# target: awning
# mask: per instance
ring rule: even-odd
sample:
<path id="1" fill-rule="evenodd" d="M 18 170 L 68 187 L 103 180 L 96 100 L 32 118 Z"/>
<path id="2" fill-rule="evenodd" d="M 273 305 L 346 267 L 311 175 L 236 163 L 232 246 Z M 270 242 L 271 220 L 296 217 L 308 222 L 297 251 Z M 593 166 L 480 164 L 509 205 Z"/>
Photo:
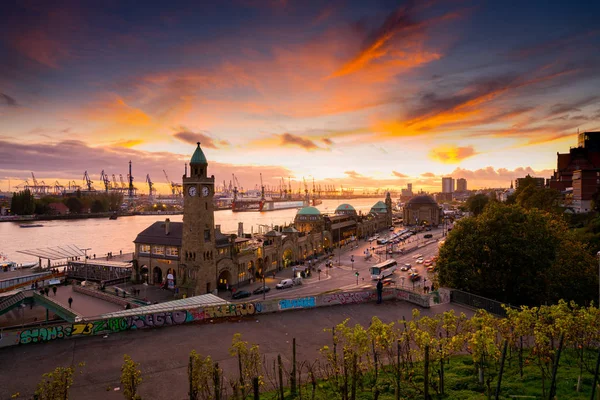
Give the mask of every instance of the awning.
<path id="1" fill-rule="evenodd" d="M 85 258 L 85 250 L 81 249 L 74 245 L 65 245 L 65 246 L 42 248 L 27 250 L 20 250 L 16 252 L 20 253 L 25 254 L 33 256 L 40 258 L 53 260 L 84 256 Z"/>

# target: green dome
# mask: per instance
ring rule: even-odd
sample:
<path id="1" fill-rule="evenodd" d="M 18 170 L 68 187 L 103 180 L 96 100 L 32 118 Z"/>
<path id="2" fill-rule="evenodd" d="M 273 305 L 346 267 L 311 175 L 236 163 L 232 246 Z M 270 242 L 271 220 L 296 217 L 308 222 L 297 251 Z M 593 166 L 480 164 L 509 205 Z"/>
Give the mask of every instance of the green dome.
<path id="1" fill-rule="evenodd" d="M 197 147 L 191 159 L 190 164 L 190 165 L 195 164 L 208 164 L 205 156 L 201 148 L 200 147 L 200 142 L 197 142 Z"/>
<path id="2" fill-rule="evenodd" d="M 356 211 L 354 207 L 349 204 L 345 203 L 338 206 L 335 211 L 336 213 L 339 211 Z"/>
<path id="3" fill-rule="evenodd" d="M 309 207 L 305 207 L 298 211 L 297 215 L 319 215 L 321 214 L 319 210 L 318 209 L 314 207 L 308 206 Z"/>
<path id="4" fill-rule="evenodd" d="M 381 201 L 378 201 L 371 209 L 370 211 L 372 212 L 381 213 L 386 213 L 387 211 L 387 207 L 385 203 Z"/>

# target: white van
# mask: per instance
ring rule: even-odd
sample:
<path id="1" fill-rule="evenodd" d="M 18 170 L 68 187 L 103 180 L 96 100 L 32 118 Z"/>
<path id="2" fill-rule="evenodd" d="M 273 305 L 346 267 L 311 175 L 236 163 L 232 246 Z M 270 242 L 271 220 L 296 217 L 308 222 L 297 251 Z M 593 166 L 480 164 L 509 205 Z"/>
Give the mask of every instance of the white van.
<path id="1" fill-rule="evenodd" d="M 283 289 L 291 287 L 294 285 L 293 279 L 283 279 L 277 284 L 276 285 L 276 289 Z"/>

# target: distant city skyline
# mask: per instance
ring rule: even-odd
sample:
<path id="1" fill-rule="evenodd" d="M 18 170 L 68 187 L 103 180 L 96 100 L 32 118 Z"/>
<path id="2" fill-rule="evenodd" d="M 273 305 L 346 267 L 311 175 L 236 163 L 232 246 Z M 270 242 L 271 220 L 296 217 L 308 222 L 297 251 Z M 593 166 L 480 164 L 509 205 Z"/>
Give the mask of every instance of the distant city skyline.
<path id="1" fill-rule="evenodd" d="M 549 3 L 538 1 L 518 3 L 465 1 L 461 2 L 346 1 L 314 2 L 237 0 L 212 4 L 192 1 L 148 2 L 137 8 L 130 3 L 52 2 L 20 2 L 5 6 L 0 17 L 0 55 L 0 191 L 13 189 L 33 174 L 50 185 L 74 180 L 81 185 L 85 170 L 101 190 L 100 172 L 126 176 L 131 159 L 136 188 L 147 193 L 146 174 L 163 194 L 169 193 L 163 169 L 172 181 L 179 182 L 196 142 L 200 141 L 218 185 L 228 184 L 234 173 L 245 188 L 254 190 L 262 174 L 265 185 L 276 186 L 282 178 L 302 183 L 361 189 L 389 188 L 399 190 L 411 182 L 415 191 L 441 192 L 442 177 L 466 178 L 469 189 L 509 187 L 510 182 L 527 175 L 549 178 L 556 167 L 556 154 L 577 145 L 577 132 L 600 130 L 600 56 L 600 29 L 595 28 L 600 3 L 583 1 Z"/>

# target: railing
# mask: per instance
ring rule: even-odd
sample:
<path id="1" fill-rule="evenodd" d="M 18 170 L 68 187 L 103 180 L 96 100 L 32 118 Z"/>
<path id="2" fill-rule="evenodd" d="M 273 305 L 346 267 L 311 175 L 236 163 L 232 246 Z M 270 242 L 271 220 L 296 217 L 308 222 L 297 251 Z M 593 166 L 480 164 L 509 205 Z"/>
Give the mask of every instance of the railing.
<path id="1" fill-rule="evenodd" d="M 13 295 L 5 298 L 1 301 L 0 302 L 0 314 L 2 314 L 9 310 L 16 304 L 22 301 L 27 297 L 25 293 L 24 292 L 20 292 L 18 293 Z"/>
<path id="2" fill-rule="evenodd" d="M 55 278 L 64 276 L 64 272 L 53 274 L 50 272 L 43 272 L 36 274 L 22 276 L 6 280 L 0 283 L 0 289 L 0 293 L 10 291 L 22 287 L 26 286 L 30 286 L 33 282 L 38 281 L 44 281 Z"/>
<path id="3" fill-rule="evenodd" d="M 507 306 L 511 308 L 516 308 L 509 305 L 490 299 L 480 296 L 458 290 L 452 289 L 451 292 L 451 302 L 453 302 L 461 304 L 478 309 L 483 309 L 491 313 L 502 317 L 506 317 L 507 313 L 503 306 Z"/>

